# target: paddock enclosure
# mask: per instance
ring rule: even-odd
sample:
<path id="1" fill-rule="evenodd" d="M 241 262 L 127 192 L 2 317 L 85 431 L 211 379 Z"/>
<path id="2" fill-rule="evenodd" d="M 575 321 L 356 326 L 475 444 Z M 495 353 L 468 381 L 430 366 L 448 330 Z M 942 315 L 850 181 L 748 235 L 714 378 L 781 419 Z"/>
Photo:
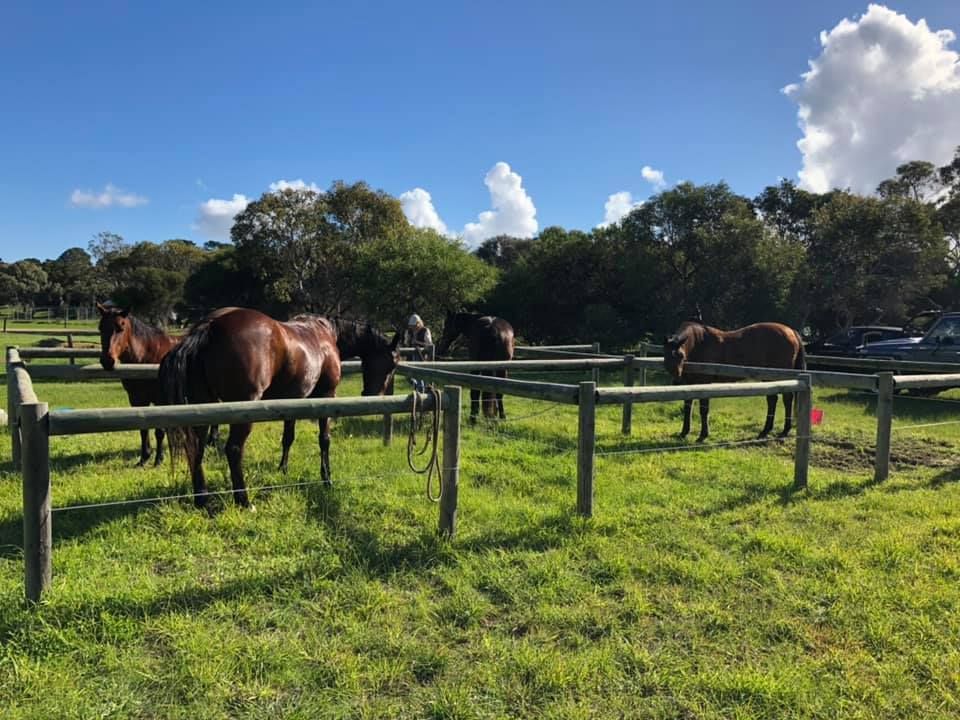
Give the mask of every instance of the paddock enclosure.
<path id="1" fill-rule="evenodd" d="M 251 437 L 249 482 L 256 513 L 233 509 L 222 457 L 209 453 L 210 490 L 223 491 L 223 509 L 212 516 L 192 509 L 184 463 L 137 470 L 128 424 L 156 422 L 126 407 L 117 372 L 149 376 L 154 367 L 120 367 L 111 375 L 58 348 L 21 348 L 7 376 L 19 398 L 22 459 L 47 440 L 49 515 L 28 482 L 25 513 L 21 472 L 0 466 L 0 659 L 9 670 L 0 681 L 0 699 L 14 718 L 57 708 L 52 698 L 70 698 L 78 716 L 188 716 L 487 717 L 558 716 L 720 717 L 733 706 L 741 717 L 950 717 L 960 709 L 951 697 L 960 637 L 955 561 L 959 548 L 957 391 L 926 398 L 907 394 L 909 383 L 940 383 L 939 368 L 874 366 L 862 374 L 810 372 L 811 404 L 824 419 L 782 441 L 755 441 L 761 397 L 724 397 L 807 380 L 758 368 L 721 368 L 737 384 L 715 383 L 714 438 L 703 446 L 674 439 L 684 387 L 668 386 L 652 347 L 612 356 L 592 346 L 519 349 L 504 386 L 458 362 L 403 363 L 392 397 L 360 398 L 356 375 L 347 375 L 338 402 L 375 401 L 366 415 L 338 417 L 333 427 L 333 489 L 319 487 L 316 439 L 300 431 L 288 476 L 278 473 L 280 422 L 258 423 Z M 439 427 L 441 469 L 458 471 L 455 495 L 447 482 L 439 508 L 425 498 L 426 478 L 407 467 L 413 374 L 439 389 L 442 409 L 462 412 Z M 507 395 L 507 421 L 462 423 L 468 386 L 491 381 Z M 333 406 L 204 408 L 200 411 L 265 413 L 257 418 L 335 412 Z M 431 453 L 417 455 L 432 430 L 429 410 L 416 433 L 413 466 L 423 470 Z M 28 582 L 43 589 L 39 603 L 23 603 L 26 558 L 40 558 Z M 453 539 L 439 533 L 444 502 L 456 500 Z M 889 417 L 887 479 L 876 478 L 885 418 Z M 798 454 L 807 439 L 807 488 L 795 488 Z M 110 432 L 63 435 L 93 423 Z M 459 430 L 459 458 L 444 430 Z M 428 408 L 435 394 L 416 395 Z"/>

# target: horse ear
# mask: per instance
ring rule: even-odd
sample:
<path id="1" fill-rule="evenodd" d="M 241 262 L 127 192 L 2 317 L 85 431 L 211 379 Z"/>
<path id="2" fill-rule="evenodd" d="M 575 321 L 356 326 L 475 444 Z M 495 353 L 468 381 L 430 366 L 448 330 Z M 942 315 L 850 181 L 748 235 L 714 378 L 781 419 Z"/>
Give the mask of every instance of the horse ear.
<path id="1" fill-rule="evenodd" d="M 119 312 L 119 316 L 122 317 L 126 318 L 129 314 L 129 310 L 128 309 L 124 309 Z"/>
<path id="2" fill-rule="evenodd" d="M 396 331 L 391 344 L 391 351 L 396 351 L 397 347 L 398 347 L 402 337 L 401 331 Z"/>
<path id="3" fill-rule="evenodd" d="M 96 308 L 99 314 L 102 315 L 106 314 L 107 310 L 106 306 L 99 302 L 96 302 Z"/>

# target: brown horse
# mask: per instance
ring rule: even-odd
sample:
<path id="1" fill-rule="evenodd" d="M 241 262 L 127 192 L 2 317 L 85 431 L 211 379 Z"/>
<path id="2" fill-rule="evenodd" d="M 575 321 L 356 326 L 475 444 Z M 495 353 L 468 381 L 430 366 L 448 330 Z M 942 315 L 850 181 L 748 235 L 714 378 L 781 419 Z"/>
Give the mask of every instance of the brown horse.
<path id="1" fill-rule="evenodd" d="M 448 312 L 446 318 L 441 339 L 437 347 L 437 354 L 446 355 L 452 343 L 462 335 L 467 338 L 469 359 L 483 361 L 512 360 L 514 355 L 514 330 L 510 323 L 502 318 L 471 313 L 457 312 Z M 482 396 L 483 402 L 483 413 L 485 417 L 495 417 L 498 413 L 501 420 L 506 418 L 501 393 L 491 393 L 484 392 Z M 478 415 L 481 395 L 480 391 L 471 389 L 471 403 L 470 422 L 474 424 Z M 507 378 L 507 371 L 502 369 L 494 371 L 484 371 L 479 374 L 494 375 L 503 378 Z"/>
<path id="2" fill-rule="evenodd" d="M 163 359 L 160 369 L 160 379 L 167 402 L 174 404 L 285 398 L 334 397 L 341 378 L 338 325 L 320 316 L 300 315 L 287 322 L 279 322 L 255 310 L 240 308 L 224 308 L 214 312 L 193 328 L 179 345 Z M 383 393 L 397 363 L 396 347 L 400 336 L 395 337 L 393 343 L 367 326 L 357 339 L 358 355 L 362 350 L 363 395 Z M 250 506 L 241 468 L 244 446 L 252 427 L 251 423 L 231 424 L 225 451 L 230 469 L 234 500 L 239 506 Z M 200 428 L 189 428 L 182 434 L 190 468 L 197 507 L 205 507 L 209 497 L 202 466 L 203 448 Z M 330 437 L 328 417 L 318 420 L 322 481 L 329 485 L 331 481 L 329 458 Z M 282 468 L 286 467 L 289 448 L 293 441 L 293 421 L 284 422 Z"/>
<path id="3" fill-rule="evenodd" d="M 157 328 L 146 324 L 130 314 L 128 310 L 107 306 L 97 303 L 96 307 L 100 315 L 99 328 L 101 343 L 100 365 L 107 370 L 112 370 L 117 363 L 158 363 L 178 341 Z M 162 404 L 161 386 L 157 380 L 125 380 L 120 381 L 132 407 L 144 407 L 153 404 Z M 142 467 L 149 461 L 151 450 L 148 430 L 140 430 L 141 446 L 138 467 Z M 164 431 L 158 427 L 155 432 L 157 446 L 155 465 L 159 465 L 163 462 L 164 443 Z"/>
<path id="4" fill-rule="evenodd" d="M 664 365 L 676 384 L 684 383 L 695 384 L 713 382 L 717 377 L 684 372 L 685 362 L 717 363 L 735 365 L 805 370 L 806 362 L 803 344 L 797 332 L 781 323 L 766 322 L 753 324 L 737 330 L 724 331 L 696 322 L 684 322 L 674 335 L 666 338 L 664 349 Z M 703 442 L 709 435 L 709 398 L 699 400 L 701 428 L 697 442 Z M 777 400 L 775 395 L 767 396 L 767 417 L 759 438 L 766 438 L 773 429 Z M 786 424 L 778 437 L 784 437 L 791 431 L 792 423 L 793 393 L 782 393 Z M 684 400 L 683 426 L 679 437 L 685 437 L 690 431 L 692 400 Z"/>

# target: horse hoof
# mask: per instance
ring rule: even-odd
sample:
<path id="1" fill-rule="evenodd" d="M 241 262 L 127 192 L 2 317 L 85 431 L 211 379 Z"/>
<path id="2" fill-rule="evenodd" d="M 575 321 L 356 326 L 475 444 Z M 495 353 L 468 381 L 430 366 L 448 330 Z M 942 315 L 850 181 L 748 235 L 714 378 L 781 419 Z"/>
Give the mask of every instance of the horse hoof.
<path id="1" fill-rule="evenodd" d="M 762 440 L 767 439 L 769 435 L 769 431 L 763 431 L 757 436 L 757 440 Z"/>
<path id="2" fill-rule="evenodd" d="M 778 433 L 776 437 L 779 439 L 784 439 L 788 437 L 791 431 L 788 430 Z"/>
<path id="3" fill-rule="evenodd" d="M 701 444 L 705 442 L 708 436 L 705 436 L 701 435 L 703 436 L 698 436 L 696 440 L 696 443 Z"/>
<path id="4" fill-rule="evenodd" d="M 147 465 L 147 461 L 146 459 L 142 459 L 136 463 L 135 467 L 139 468 L 143 468 Z"/>

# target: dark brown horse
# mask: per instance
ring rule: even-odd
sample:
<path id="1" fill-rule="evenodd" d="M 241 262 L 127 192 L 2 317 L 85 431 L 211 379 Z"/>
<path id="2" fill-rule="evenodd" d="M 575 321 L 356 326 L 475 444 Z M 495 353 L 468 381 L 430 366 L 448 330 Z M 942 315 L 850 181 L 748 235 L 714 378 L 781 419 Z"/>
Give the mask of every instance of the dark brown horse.
<path id="1" fill-rule="evenodd" d="M 100 363 L 104 369 L 112 370 L 118 362 L 131 364 L 142 363 L 158 363 L 178 341 L 157 328 L 146 324 L 133 316 L 126 310 L 97 303 L 96 307 L 100 314 L 99 329 L 101 344 Z M 158 380 L 125 380 L 120 381 L 133 407 L 143 407 L 164 402 Z M 149 461 L 151 450 L 148 430 L 140 430 L 141 446 L 138 467 L 142 467 Z M 162 463 L 164 450 L 164 431 L 158 427 L 155 431 L 157 449 L 155 462 L 156 466 Z"/>
<path id="2" fill-rule="evenodd" d="M 462 335 L 467 338 L 469 359 L 483 361 L 512 360 L 514 355 L 514 331 L 510 323 L 502 318 L 471 313 L 457 312 L 448 312 L 446 318 L 441 339 L 437 347 L 437 354 L 446 355 L 452 343 Z M 506 419 L 501 393 L 491 393 L 484 392 L 482 396 L 483 402 L 483 413 L 485 417 L 494 417 L 498 414 L 500 419 Z M 470 423 L 475 422 L 479 411 L 481 391 L 471 389 L 471 402 Z M 479 374 L 498 376 L 502 378 L 507 378 L 507 371 L 502 369 L 494 371 L 484 371 Z"/>
<path id="3" fill-rule="evenodd" d="M 806 370 L 806 362 L 803 344 L 797 332 L 783 324 L 769 322 L 753 324 L 737 330 L 724 331 L 696 322 L 684 322 L 674 335 L 666 338 L 664 349 L 664 366 L 677 383 L 695 384 L 713 382 L 718 378 L 714 376 L 684 372 L 685 362 L 715 363 L 746 366 Z M 766 438 L 773 429 L 777 400 L 775 395 L 767 396 L 767 417 L 759 438 Z M 698 442 L 704 441 L 709 436 L 709 398 L 699 400 L 701 427 Z M 784 437 L 790 432 L 792 425 L 793 393 L 782 393 L 786 424 L 778 437 Z M 690 431 L 692 400 L 684 400 L 683 423 L 680 437 L 685 437 Z"/>
<path id="4" fill-rule="evenodd" d="M 334 397 L 341 378 L 341 366 L 337 324 L 320 316 L 300 315 L 287 322 L 279 322 L 255 310 L 240 308 L 224 308 L 214 312 L 193 328 L 180 344 L 164 358 L 160 368 L 160 379 L 167 402 L 174 404 L 285 398 Z M 363 395 L 383 393 L 397 363 L 396 347 L 399 335 L 392 342 L 367 326 L 357 333 L 355 354 L 361 355 L 363 374 Z M 231 424 L 225 451 L 229 465 L 235 502 L 242 506 L 250 506 L 241 468 L 244 446 L 252 427 L 250 423 Z M 203 453 L 202 428 L 189 428 L 183 433 L 197 507 L 207 505 L 208 492 L 202 466 Z M 325 484 L 330 484 L 329 448 L 330 444 L 329 417 L 319 419 L 319 442 L 321 453 L 321 478 Z M 285 468 L 289 449 L 294 437 L 294 422 L 284 422 L 281 468 Z"/>

